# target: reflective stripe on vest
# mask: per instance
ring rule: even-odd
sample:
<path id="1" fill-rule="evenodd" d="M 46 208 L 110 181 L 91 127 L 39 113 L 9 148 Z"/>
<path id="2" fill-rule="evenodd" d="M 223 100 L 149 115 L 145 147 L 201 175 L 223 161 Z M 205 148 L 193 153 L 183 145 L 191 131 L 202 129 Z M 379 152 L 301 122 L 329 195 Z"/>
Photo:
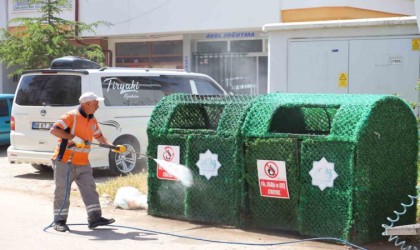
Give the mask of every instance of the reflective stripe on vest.
<path id="1" fill-rule="evenodd" d="M 73 123 L 71 131 L 72 136 L 73 135 L 75 135 L 76 119 L 77 119 L 76 113 L 73 113 L 74 120 Z"/>

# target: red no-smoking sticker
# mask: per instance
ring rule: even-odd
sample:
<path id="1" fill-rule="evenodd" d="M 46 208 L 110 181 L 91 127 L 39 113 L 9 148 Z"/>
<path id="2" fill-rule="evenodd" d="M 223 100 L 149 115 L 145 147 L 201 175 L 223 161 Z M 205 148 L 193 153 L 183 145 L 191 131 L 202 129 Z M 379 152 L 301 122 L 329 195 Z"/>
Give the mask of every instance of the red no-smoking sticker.
<path id="1" fill-rule="evenodd" d="M 158 159 L 162 160 L 176 164 L 180 164 L 180 147 L 178 146 L 166 145 L 158 145 Z M 158 164 L 157 167 L 157 178 L 161 179 L 172 180 L 177 180 L 177 178 L 171 174 L 163 167 Z"/>
<path id="2" fill-rule="evenodd" d="M 163 149 L 162 155 L 161 155 L 163 160 L 167 161 L 168 162 L 172 162 L 175 156 L 174 148 L 173 147 L 175 146 L 164 146 Z"/>
<path id="3" fill-rule="evenodd" d="M 258 176 L 261 196 L 275 198 L 279 198 L 290 199 L 289 195 L 287 183 L 286 167 L 284 161 L 257 160 Z"/>

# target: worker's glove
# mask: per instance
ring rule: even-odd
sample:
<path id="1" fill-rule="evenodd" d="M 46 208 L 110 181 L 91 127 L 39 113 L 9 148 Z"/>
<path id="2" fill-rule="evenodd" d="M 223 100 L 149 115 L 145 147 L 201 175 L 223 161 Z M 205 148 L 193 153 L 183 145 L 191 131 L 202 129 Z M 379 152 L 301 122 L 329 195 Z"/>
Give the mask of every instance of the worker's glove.
<path id="1" fill-rule="evenodd" d="M 76 136 L 72 139 L 72 140 L 75 146 L 75 147 L 80 148 L 84 148 L 86 144 L 86 141 L 85 141 L 80 138 Z"/>
<path id="2" fill-rule="evenodd" d="M 122 153 L 126 152 L 126 147 L 122 145 L 117 145 L 115 146 L 119 148 L 117 149 L 113 149 L 110 151 L 121 154 Z"/>

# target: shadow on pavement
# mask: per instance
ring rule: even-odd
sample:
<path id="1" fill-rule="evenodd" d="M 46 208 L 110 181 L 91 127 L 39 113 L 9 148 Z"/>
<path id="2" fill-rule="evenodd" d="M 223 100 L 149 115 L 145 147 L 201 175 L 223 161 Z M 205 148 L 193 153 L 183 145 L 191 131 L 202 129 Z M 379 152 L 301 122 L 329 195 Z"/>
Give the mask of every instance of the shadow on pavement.
<path id="1" fill-rule="evenodd" d="M 8 145 L 0 145 L 0 157 L 7 157 L 7 148 L 10 146 Z"/>
<path id="2" fill-rule="evenodd" d="M 47 170 L 41 171 L 36 171 L 32 173 L 28 173 L 19 175 L 16 175 L 15 178 L 31 179 L 44 180 L 53 180 L 54 177 L 52 168 Z M 117 176 L 113 175 L 106 170 L 98 170 L 94 169 L 93 174 L 94 177 L 96 182 L 99 183 L 105 182 L 108 180 L 116 177 Z"/>
<path id="3" fill-rule="evenodd" d="M 158 240 L 157 238 L 150 238 L 148 237 L 152 235 L 157 235 L 155 234 L 149 233 L 145 233 L 139 230 L 138 232 L 121 232 L 117 229 L 101 228 L 103 229 L 97 229 L 90 231 L 84 231 L 72 230 L 72 228 L 70 234 L 77 234 L 75 235 L 94 237 L 94 238 L 89 240 L 107 241 L 111 240 L 113 241 L 130 239 L 133 240 L 143 241 Z M 147 236 L 148 238 L 143 238 Z"/>
<path id="4" fill-rule="evenodd" d="M 52 180 L 53 178 L 53 171 L 51 170 L 49 171 L 37 171 L 33 173 L 29 173 L 20 175 L 16 175 L 15 178 L 31 179 L 46 180 Z"/>

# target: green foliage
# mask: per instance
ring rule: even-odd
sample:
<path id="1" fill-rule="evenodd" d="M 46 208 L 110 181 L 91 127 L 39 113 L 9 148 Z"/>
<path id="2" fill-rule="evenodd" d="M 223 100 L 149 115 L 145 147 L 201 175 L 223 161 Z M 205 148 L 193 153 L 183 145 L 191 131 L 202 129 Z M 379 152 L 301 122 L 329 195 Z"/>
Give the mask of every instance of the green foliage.
<path id="1" fill-rule="evenodd" d="M 40 9 L 41 17 L 37 18 L 17 18 L 10 20 L 10 24 L 15 24 L 18 30 L 12 33 L 5 29 L 0 29 L 0 62 L 6 63 L 7 67 L 16 66 L 19 68 L 8 76 L 19 74 L 23 71 L 29 69 L 48 68 L 52 59 L 68 55 L 81 56 L 100 63 L 104 62 L 104 55 L 100 46 L 95 44 L 91 45 L 83 43 L 81 36 L 84 32 L 95 33 L 95 28 L 101 25 L 110 25 L 102 21 L 98 21 L 91 24 L 86 24 L 82 22 L 69 21 L 59 17 L 62 10 L 71 7 L 68 0 L 31 0 L 30 3 L 41 5 Z"/>

